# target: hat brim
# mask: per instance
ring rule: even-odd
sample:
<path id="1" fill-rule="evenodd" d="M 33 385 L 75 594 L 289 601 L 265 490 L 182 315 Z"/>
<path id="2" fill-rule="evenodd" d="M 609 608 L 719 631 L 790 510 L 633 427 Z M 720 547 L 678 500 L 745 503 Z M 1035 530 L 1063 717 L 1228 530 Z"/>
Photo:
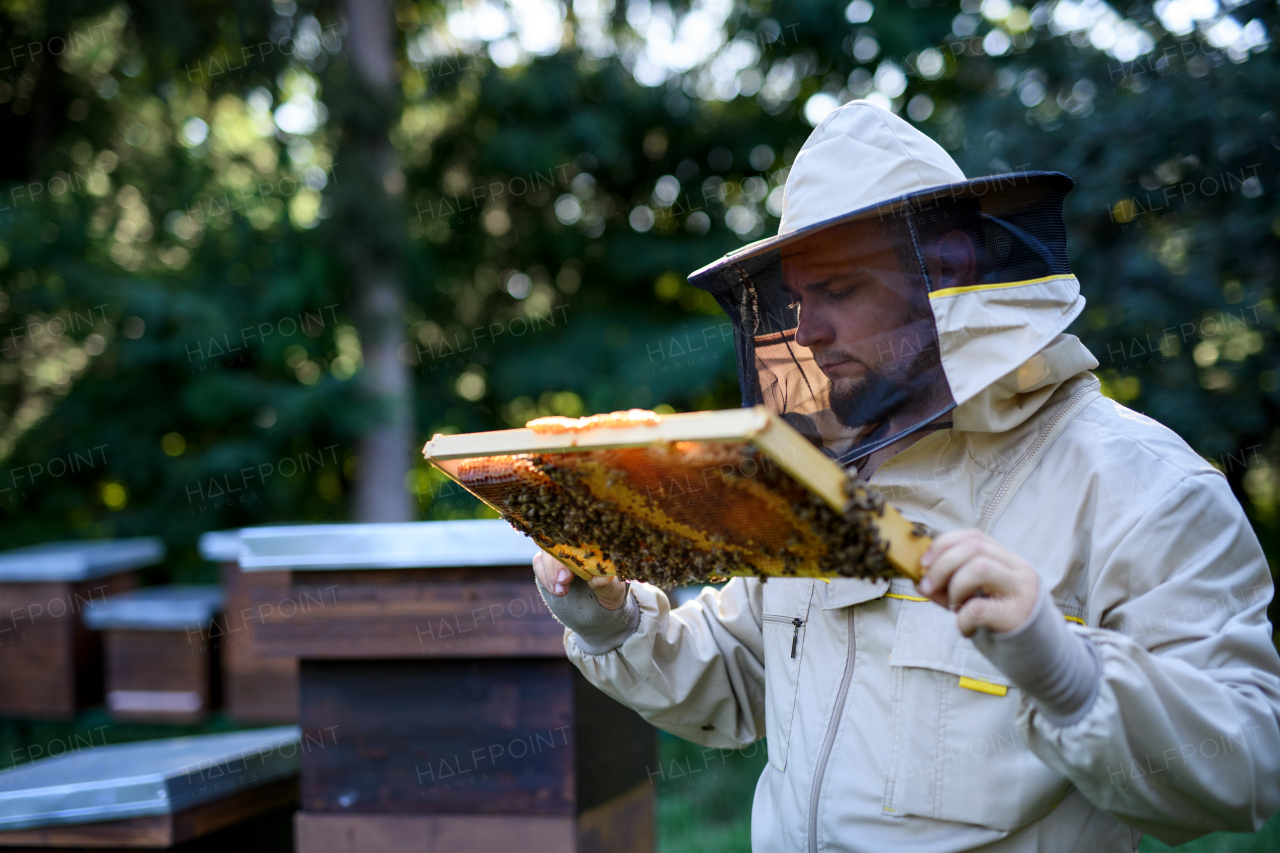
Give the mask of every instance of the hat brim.
<path id="1" fill-rule="evenodd" d="M 1058 205 L 1074 185 L 1074 181 L 1062 172 L 1034 171 L 989 176 L 923 190 L 865 207 L 786 233 L 753 242 L 690 274 L 687 278 L 691 284 L 713 293 L 729 290 L 740 278 L 736 275 L 724 275 L 735 265 L 774 251 L 834 226 L 870 219 L 895 219 L 925 211 L 945 201 L 980 200 L 983 212 L 1000 219 L 1005 219 L 1051 200 Z"/>

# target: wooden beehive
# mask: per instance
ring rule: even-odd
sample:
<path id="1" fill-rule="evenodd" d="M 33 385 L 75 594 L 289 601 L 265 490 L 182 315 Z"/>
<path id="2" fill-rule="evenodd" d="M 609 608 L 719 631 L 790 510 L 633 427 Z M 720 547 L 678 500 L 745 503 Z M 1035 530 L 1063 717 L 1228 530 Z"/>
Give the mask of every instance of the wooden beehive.
<path id="1" fill-rule="evenodd" d="M 103 746 L 33 762 L 0 775 L 0 849 L 55 851 L 171 849 L 210 851 L 233 850 L 288 850 L 291 811 L 297 800 L 298 755 L 304 748 L 296 728 L 288 727 Z"/>
<path id="2" fill-rule="evenodd" d="M 106 705 L 116 720 L 187 724 L 201 721 L 213 710 L 217 703 L 216 654 L 208 636 L 214 616 L 222 610 L 223 592 L 216 587 L 174 585 L 145 588 L 94 603 L 85 610 L 84 619 L 90 628 L 103 634 Z"/>
<path id="3" fill-rule="evenodd" d="M 58 542 L 0 553 L 0 716 L 70 720 L 80 708 L 102 701 L 102 655 L 99 635 L 85 627 L 80 615 L 87 606 L 136 587 L 135 569 L 159 562 L 166 552 L 163 543 L 154 537 L 110 541 Z"/>
<path id="4" fill-rule="evenodd" d="M 221 660 L 223 706 L 228 717 L 241 722 L 263 723 L 296 721 L 298 713 L 298 658 L 291 655 L 268 655 L 261 651 L 257 638 L 262 619 L 292 605 L 289 595 L 289 573 L 285 571 L 242 572 L 239 563 L 240 531 L 208 532 L 199 538 L 202 558 L 219 564 L 226 603 L 223 615 L 215 619 L 210 630 L 210 640 Z"/>
<path id="5" fill-rule="evenodd" d="M 537 594 L 529 561 L 537 547 L 502 521 L 482 520 L 407 524 L 333 525 L 245 529 L 241 565 L 247 572 L 288 570 L 294 610 L 267 615 L 258 629 L 258 647 L 263 654 L 297 655 L 301 660 L 300 722 L 305 732 L 319 732 L 325 746 L 302 755 L 302 808 L 296 822 L 298 853 L 398 853 L 432 837 L 440 850 L 537 850 L 549 853 L 650 853 L 653 849 L 653 795 L 647 774 L 657 761 L 654 730 L 640 717 L 589 686 L 564 655 L 563 630 Z"/>

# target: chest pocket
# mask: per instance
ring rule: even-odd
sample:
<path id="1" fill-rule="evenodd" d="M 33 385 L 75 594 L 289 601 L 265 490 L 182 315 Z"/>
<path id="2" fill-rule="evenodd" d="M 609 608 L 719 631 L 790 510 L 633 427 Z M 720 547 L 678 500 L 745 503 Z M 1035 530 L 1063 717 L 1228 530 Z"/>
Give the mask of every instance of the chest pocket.
<path id="1" fill-rule="evenodd" d="M 904 600 L 896 622 L 890 662 L 893 679 L 893 745 L 883 805 L 886 811 L 898 816 L 912 815 L 971 824 L 1007 831 L 1020 827 L 1046 813 L 1067 793 L 1069 783 L 1029 751 L 1024 731 L 1016 723 L 1018 691 L 956 628 L 954 614 L 930 602 Z"/>
<path id="2" fill-rule="evenodd" d="M 800 668 L 803 658 L 805 637 L 815 581 L 806 579 L 772 578 L 762 588 L 763 641 L 766 675 L 766 736 L 769 763 L 779 771 L 786 769 L 790 733 L 795 713 Z"/>

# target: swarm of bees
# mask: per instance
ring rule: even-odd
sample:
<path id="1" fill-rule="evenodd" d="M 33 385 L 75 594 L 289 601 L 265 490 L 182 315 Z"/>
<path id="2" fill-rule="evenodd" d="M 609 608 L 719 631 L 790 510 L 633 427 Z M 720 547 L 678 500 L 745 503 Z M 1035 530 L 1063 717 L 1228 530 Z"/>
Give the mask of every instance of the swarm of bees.
<path id="1" fill-rule="evenodd" d="M 463 461 L 456 470 L 459 480 L 550 553 L 592 575 L 609 574 L 664 586 L 711 582 L 733 575 L 886 578 L 896 575 L 874 522 L 884 511 L 884 498 L 851 475 L 845 484 L 846 504 L 841 513 L 798 483 L 750 443 L 677 442 L 630 448 L 483 457 Z"/>

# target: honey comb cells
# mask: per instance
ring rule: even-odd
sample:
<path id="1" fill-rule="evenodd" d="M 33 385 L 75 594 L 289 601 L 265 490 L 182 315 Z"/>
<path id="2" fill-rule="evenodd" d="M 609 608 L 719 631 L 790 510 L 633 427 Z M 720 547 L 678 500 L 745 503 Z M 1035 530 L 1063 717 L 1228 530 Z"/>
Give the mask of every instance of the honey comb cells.
<path id="1" fill-rule="evenodd" d="M 616 572 L 617 576 L 666 586 L 706 582 L 730 576 L 832 576 L 879 578 L 895 575 L 874 521 L 884 513 L 883 497 L 852 476 L 844 483 L 847 500 L 843 512 L 834 511 L 821 497 L 806 489 L 749 442 L 674 442 L 639 447 L 506 455 L 457 460 L 456 475 L 460 482 L 550 553 L 594 575 Z"/>

